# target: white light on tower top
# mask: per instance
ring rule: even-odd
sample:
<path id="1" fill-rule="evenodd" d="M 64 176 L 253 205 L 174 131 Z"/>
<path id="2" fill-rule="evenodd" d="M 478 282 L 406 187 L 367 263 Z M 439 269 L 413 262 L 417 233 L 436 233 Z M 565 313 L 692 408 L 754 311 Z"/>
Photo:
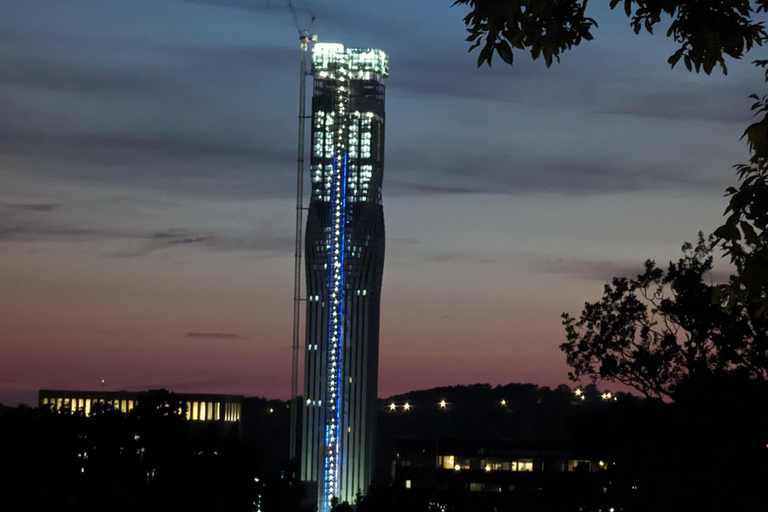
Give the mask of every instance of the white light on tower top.
<path id="1" fill-rule="evenodd" d="M 320 74 L 319 77 L 324 79 L 323 72 L 327 72 L 332 65 L 342 63 L 347 63 L 349 67 L 350 78 L 357 79 L 371 79 L 375 74 L 378 79 L 387 78 L 389 71 L 389 59 L 386 53 L 379 49 L 365 48 L 351 48 L 345 49 L 342 44 L 334 43 L 315 43 L 312 55 L 313 69 Z"/>

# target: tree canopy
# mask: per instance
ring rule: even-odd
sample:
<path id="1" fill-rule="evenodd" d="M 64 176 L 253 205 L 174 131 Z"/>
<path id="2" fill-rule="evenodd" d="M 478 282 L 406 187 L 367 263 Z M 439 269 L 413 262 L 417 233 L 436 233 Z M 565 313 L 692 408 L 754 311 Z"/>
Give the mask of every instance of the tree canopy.
<path id="1" fill-rule="evenodd" d="M 610 0 L 611 10 L 623 3 L 623 9 L 635 34 L 643 30 L 653 34 L 654 27 L 667 18 L 670 22 L 666 35 L 680 45 L 667 61 L 673 66 L 682 59 L 688 69 L 702 70 L 708 74 L 718 65 L 727 73 L 726 57 L 739 58 L 756 45 L 762 45 L 768 38 L 764 24 L 754 19 L 756 14 L 768 11 L 768 0 L 623 0 Z M 593 38 L 593 31 L 598 28 L 597 21 L 586 15 L 587 0 L 456 0 L 454 4 L 468 4 L 472 10 L 463 18 L 469 34 L 470 50 L 480 47 L 477 65 L 491 64 L 494 52 L 507 63 L 512 64 L 515 50 L 529 51 L 534 59 L 542 57 L 548 67 L 565 51 Z"/>
<path id="2" fill-rule="evenodd" d="M 635 388 L 648 397 L 674 398 L 682 384 L 690 381 L 737 377 L 744 380 L 765 381 L 768 377 L 767 330 L 766 322 L 756 319 L 742 301 L 730 301 L 711 280 L 712 262 L 711 241 L 702 237 L 697 245 L 686 244 L 683 248 L 684 254 L 677 262 L 671 262 L 666 270 L 660 268 L 651 259 L 646 262 L 644 271 L 635 278 L 617 277 L 606 285 L 601 301 L 586 303 L 579 319 L 563 313 L 567 341 L 560 346 L 573 370 L 570 375 L 573 380 L 588 375 L 595 380 L 617 381 Z"/>
<path id="3" fill-rule="evenodd" d="M 682 257 L 664 270 L 648 259 L 644 271 L 635 278 L 617 277 L 605 286 L 602 300 L 586 304 L 579 318 L 563 313 L 567 341 L 560 346 L 573 370 L 570 378 L 617 381 L 633 387 L 650 397 L 673 398 L 695 381 L 725 379 L 734 382 L 768 382 L 768 95 L 753 95 L 754 122 L 743 132 L 751 155 L 747 164 L 735 165 L 739 185 L 725 190 L 729 200 L 725 213 L 725 223 L 696 245 L 684 244 Z M 611 10 L 621 4 L 634 32 L 652 32 L 662 22 L 667 28 L 666 35 L 680 46 L 667 60 L 673 68 L 681 60 L 689 71 L 711 73 L 718 65 L 727 74 L 726 58 L 739 59 L 768 40 L 765 23 L 758 19 L 768 13 L 768 0 L 610 0 Z M 598 22 L 587 15 L 587 0 L 456 0 L 454 4 L 468 5 L 471 9 L 464 19 L 471 51 L 479 47 L 478 66 L 491 65 L 494 53 L 511 66 L 515 51 L 529 52 L 534 60 L 542 56 L 548 68 L 564 52 L 592 39 Z M 735 270 L 725 283 L 713 284 L 711 276 L 714 256 L 727 258 Z M 755 65 L 766 69 L 765 77 L 768 84 L 768 60 L 755 60 Z"/>

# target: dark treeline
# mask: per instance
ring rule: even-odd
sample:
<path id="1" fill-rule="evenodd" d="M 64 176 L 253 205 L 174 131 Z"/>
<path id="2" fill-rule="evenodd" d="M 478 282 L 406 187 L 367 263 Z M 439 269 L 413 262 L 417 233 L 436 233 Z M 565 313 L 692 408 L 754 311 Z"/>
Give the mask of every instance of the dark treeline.
<path id="1" fill-rule="evenodd" d="M 126 415 L 107 405 L 94 405 L 88 417 L 81 413 L 56 413 L 50 410 L 24 407 L 2 409 L 0 417 L 0 487 L 3 491 L 0 509 L 12 511 L 238 511 L 255 510 L 259 503 L 271 510 L 289 510 L 297 507 L 287 502 L 294 498 L 295 490 L 277 469 L 284 456 L 287 436 L 281 426 L 287 416 L 284 403 L 259 399 L 248 399 L 248 430 L 241 433 L 240 424 L 217 422 L 197 424 L 185 420 L 185 404 L 172 393 L 160 391 L 148 393 L 142 403 Z"/>
<path id="2" fill-rule="evenodd" d="M 741 382 L 725 379 L 691 382 L 674 403 L 619 393 L 606 400 L 593 384 L 583 389 L 584 401 L 563 385 L 554 390 L 523 384 L 493 387 L 486 385 L 446 387 L 400 395 L 383 404 L 379 425 L 378 484 L 384 484 L 395 449 L 395 440 L 405 438 L 427 439 L 506 440 L 518 446 L 539 449 L 564 449 L 575 456 L 610 461 L 608 472 L 612 487 L 628 490 L 620 497 L 623 511 L 696 511 L 765 510 L 768 495 L 768 388 L 760 382 Z M 401 510 L 428 510 L 428 504 L 410 504 L 400 501 Z M 391 402 L 403 405 L 407 400 L 410 407 L 406 413 L 401 406 L 390 412 L 386 406 Z M 397 502 L 405 494 L 400 490 L 387 498 Z M 446 408 L 439 407 L 440 400 L 446 400 Z M 536 510 L 567 510 L 543 507 Z M 465 505 L 455 510 L 468 510 Z"/>
<path id="3" fill-rule="evenodd" d="M 760 510 L 768 500 L 765 483 L 768 479 L 768 393 L 760 385 L 731 387 L 726 383 L 701 383 L 680 396 L 674 404 L 620 393 L 606 401 L 594 386 L 583 388 L 584 400 L 565 385 L 554 390 L 527 384 L 454 386 L 408 393 L 381 401 L 378 423 L 376 484 L 358 507 L 359 512 L 383 510 L 430 511 L 429 503 L 414 500 L 415 495 L 389 485 L 399 439 L 439 440 L 503 440 L 528 449 L 565 450 L 578 457 L 611 461 L 607 474 L 613 488 L 634 489 L 621 496 L 623 511 L 708 510 Z M 287 459 L 289 411 L 287 403 L 254 398 L 244 401 L 242 424 L 215 422 L 197 424 L 184 420 L 183 404 L 172 393 L 158 392 L 127 415 L 107 407 L 92 409 L 90 417 L 25 407 L 1 409 L 0 416 L 0 480 L 4 510 L 43 511 L 177 511 L 299 511 L 303 489 L 295 480 Z M 447 503 L 449 510 L 484 511 L 479 495 L 475 505 Z"/>

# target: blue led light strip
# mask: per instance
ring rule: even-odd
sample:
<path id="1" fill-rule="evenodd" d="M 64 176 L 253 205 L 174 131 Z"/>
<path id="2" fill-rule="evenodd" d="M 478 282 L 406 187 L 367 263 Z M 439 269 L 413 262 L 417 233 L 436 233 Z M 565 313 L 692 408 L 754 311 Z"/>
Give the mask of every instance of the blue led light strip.
<path id="1" fill-rule="evenodd" d="M 333 497 L 338 495 L 338 487 L 340 463 L 340 438 L 342 413 L 341 392 L 343 375 L 342 371 L 344 307 L 344 264 L 345 242 L 346 206 L 347 156 L 343 155 L 339 158 L 341 165 L 334 164 L 332 184 L 333 191 L 331 205 L 332 237 L 330 267 L 329 327 L 328 332 L 329 339 L 328 360 L 326 438 L 324 492 L 324 506 L 328 508 Z"/>
<path id="2" fill-rule="evenodd" d="M 329 261 L 329 291 L 328 300 L 329 306 L 326 372 L 325 447 L 324 460 L 323 499 L 321 511 L 326 512 L 331 509 L 331 500 L 339 495 L 339 485 L 341 465 L 341 440 L 343 409 L 342 390 L 343 329 L 344 323 L 344 268 L 347 180 L 347 127 L 348 115 L 346 108 L 349 98 L 347 69 L 342 65 L 337 70 L 338 87 L 334 115 L 336 122 L 334 128 L 334 153 L 330 195 L 331 233 Z"/>

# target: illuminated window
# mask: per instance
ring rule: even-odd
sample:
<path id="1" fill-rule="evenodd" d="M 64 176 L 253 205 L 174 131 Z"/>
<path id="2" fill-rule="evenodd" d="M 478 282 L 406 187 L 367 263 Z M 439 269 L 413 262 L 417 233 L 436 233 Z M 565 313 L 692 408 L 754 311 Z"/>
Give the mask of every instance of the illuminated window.
<path id="1" fill-rule="evenodd" d="M 215 420 L 220 420 L 221 418 L 221 407 L 220 409 L 221 403 L 219 402 L 216 403 L 215 412 Z"/>
<path id="2" fill-rule="evenodd" d="M 443 456 L 438 456 L 437 464 L 439 468 L 448 469 L 454 469 L 455 463 L 455 457 L 451 455 L 445 455 Z"/>
<path id="3" fill-rule="evenodd" d="M 196 401 L 192 403 L 192 420 L 194 421 L 198 420 L 198 410 L 199 412 L 198 405 L 198 401 L 197 403 Z"/>
<path id="4" fill-rule="evenodd" d="M 405 480 L 405 488 L 407 489 L 411 489 L 411 487 L 412 483 L 410 479 L 406 479 L 408 480 Z"/>
<path id="5" fill-rule="evenodd" d="M 533 459 L 520 459 L 517 461 L 513 461 L 511 464 L 511 470 L 521 472 L 528 472 L 533 471 Z"/>
<path id="6" fill-rule="evenodd" d="M 205 420 L 206 418 L 206 403 L 204 402 L 200 402 L 199 417 L 200 420 Z"/>
<path id="7" fill-rule="evenodd" d="M 186 419 L 189 420 L 191 419 L 191 413 L 192 405 L 190 401 L 187 401 L 186 404 Z"/>

